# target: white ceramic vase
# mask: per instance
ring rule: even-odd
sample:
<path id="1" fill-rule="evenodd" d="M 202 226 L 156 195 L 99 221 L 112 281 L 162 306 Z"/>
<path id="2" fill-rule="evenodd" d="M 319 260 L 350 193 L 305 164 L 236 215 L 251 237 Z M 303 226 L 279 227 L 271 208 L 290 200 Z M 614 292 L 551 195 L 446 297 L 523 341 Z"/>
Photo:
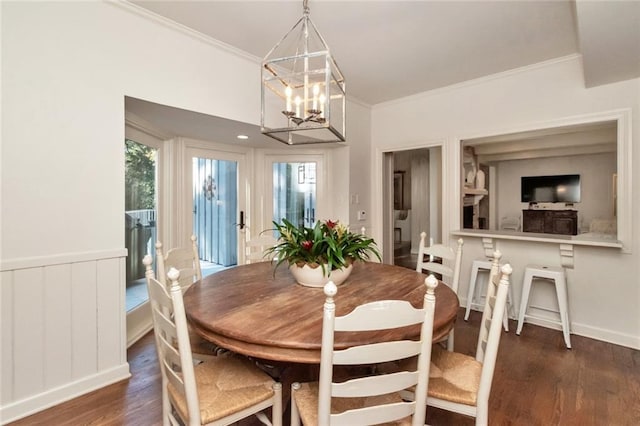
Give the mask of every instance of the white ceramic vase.
<path id="1" fill-rule="evenodd" d="M 351 264 L 347 267 L 331 271 L 329 276 L 324 275 L 322 266 L 312 268 L 305 264 L 301 267 L 294 264 L 289 266 L 289 268 L 295 279 L 301 285 L 309 287 L 318 287 L 322 288 L 329 280 L 333 281 L 335 285 L 339 285 L 343 283 L 350 274 L 353 268 Z"/>

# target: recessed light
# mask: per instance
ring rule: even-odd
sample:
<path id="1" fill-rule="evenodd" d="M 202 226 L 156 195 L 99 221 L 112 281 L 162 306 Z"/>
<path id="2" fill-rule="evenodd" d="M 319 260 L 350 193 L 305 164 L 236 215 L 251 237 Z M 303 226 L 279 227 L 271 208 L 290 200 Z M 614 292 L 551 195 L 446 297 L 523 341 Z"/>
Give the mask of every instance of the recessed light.
<path id="1" fill-rule="evenodd" d="M 250 138 L 246 135 L 240 134 L 242 135 L 237 135 L 237 138 L 240 139 L 245 140 Z"/>

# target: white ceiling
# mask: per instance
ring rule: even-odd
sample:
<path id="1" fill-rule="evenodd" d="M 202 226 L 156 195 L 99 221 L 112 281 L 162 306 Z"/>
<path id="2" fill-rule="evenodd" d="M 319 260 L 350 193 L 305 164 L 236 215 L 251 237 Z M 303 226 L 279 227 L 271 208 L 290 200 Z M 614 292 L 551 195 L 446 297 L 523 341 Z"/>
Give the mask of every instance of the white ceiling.
<path id="1" fill-rule="evenodd" d="M 310 16 L 329 46 L 346 79 L 348 97 L 371 105 L 576 53 L 582 54 L 586 87 L 640 77 L 640 1 L 551 0 L 503 1 L 374 1 L 370 0 L 352 1 L 309 0 Z M 191 28 L 252 55 L 259 61 L 283 37 L 302 15 L 302 0 L 258 1 L 141 1 L 131 3 Z M 136 114 L 146 114 L 140 109 Z"/>

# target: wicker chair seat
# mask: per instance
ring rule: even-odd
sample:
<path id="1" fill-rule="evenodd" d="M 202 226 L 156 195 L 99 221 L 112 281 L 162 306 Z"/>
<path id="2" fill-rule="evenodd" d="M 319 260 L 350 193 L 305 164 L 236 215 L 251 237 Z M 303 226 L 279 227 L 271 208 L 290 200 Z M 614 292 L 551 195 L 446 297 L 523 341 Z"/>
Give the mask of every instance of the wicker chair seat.
<path id="1" fill-rule="evenodd" d="M 312 382 L 310 383 L 301 383 L 300 387 L 293 395 L 298 408 L 302 423 L 306 426 L 318 426 L 318 382 Z M 395 393 L 364 398 L 332 398 L 331 403 L 331 410 L 332 414 L 340 413 L 349 410 L 363 408 L 369 406 L 387 404 L 403 401 L 399 394 Z M 391 426 L 411 425 L 411 417 L 398 421 L 383 424 Z"/>
<path id="2" fill-rule="evenodd" d="M 435 346 L 432 352 L 432 357 L 429 378 L 428 396 L 472 406 L 476 406 L 478 390 L 480 382 L 480 376 L 482 369 L 482 364 L 473 357 L 459 353 L 446 351 Z"/>
<path id="3" fill-rule="evenodd" d="M 202 424 L 207 424 L 273 397 L 274 392 L 272 379 L 248 360 L 240 357 L 217 357 L 198 364 L 194 367 Z M 169 382 L 168 387 L 169 396 L 180 415 L 184 419 L 188 418 L 186 401 L 182 394 Z"/>

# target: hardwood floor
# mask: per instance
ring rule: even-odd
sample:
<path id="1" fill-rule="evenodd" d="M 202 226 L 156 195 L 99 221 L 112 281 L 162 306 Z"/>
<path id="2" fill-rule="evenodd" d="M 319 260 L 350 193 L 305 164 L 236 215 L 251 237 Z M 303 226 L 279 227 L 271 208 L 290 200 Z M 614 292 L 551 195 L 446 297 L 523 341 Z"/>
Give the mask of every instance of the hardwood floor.
<path id="1" fill-rule="evenodd" d="M 565 348 L 561 332 L 526 324 L 520 337 L 515 335 L 515 321 L 510 321 L 510 332 L 502 335 L 490 401 L 490 425 L 608 425 L 623 426 L 640 425 L 640 351 L 572 335 L 572 351 Z M 28 425 L 123 425 L 132 426 L 161 424 L 160 377 L 152 334 L 148 334 L 129 349 L 128 357 L 132 374 L 131 378 L 59 405 L 11 424 L 15 426 Z M 464 321 L 461 308 L 456 326 L 456 351 L 470 354 L 474 353 L 481 314 L 473 311 L 468 323 Z M 427 421 L 431 426 L 448 425 L 473 425 L 474 421 L 467 417 L 429 408 L 427 412 Z M 261 424 L 254 420 L 247 420 L 241 426 L 252 426 Z"/>

